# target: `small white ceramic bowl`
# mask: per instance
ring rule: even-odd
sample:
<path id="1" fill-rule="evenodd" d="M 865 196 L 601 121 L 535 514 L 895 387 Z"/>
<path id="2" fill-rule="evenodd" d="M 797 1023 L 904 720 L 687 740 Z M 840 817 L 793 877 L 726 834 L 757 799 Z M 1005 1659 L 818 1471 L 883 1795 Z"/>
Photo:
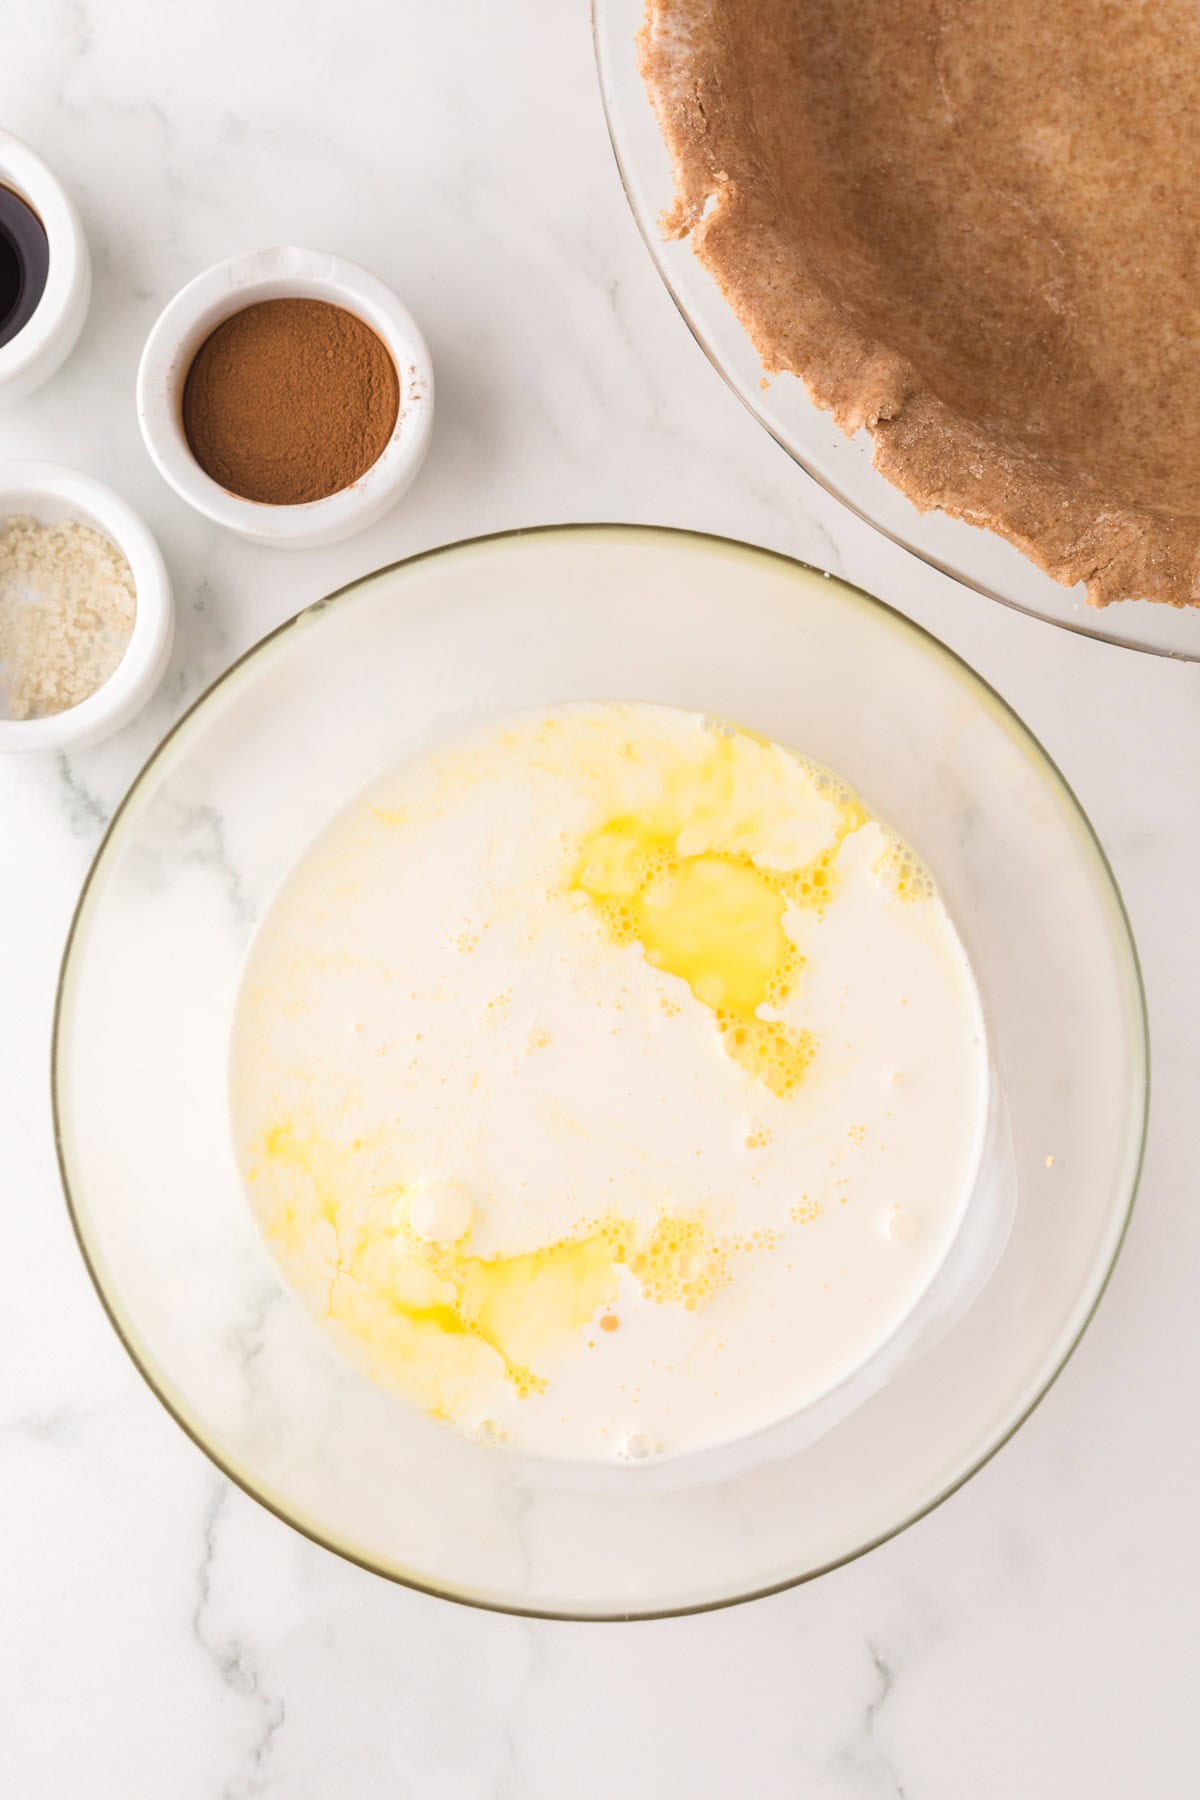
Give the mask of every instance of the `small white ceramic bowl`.
<path id="1" fill-rule="evenodd" d="M 75 345 L 83 325 L 91 295 L 91 262 L 81 223 L 69 195 L 45 163 L 22 140 L 0 130 L 0 182 L 23 199 L 39 218 L 48 238 L 49 266 L 45 289 L 32 317 L 10 342 L 0 348 L 0 405 L 26 397 L 54 374 Z"/>
<path id="2" fill-rule="evenodd" d="M 235 258 L 205 271 L 178 293 L 161 314 L 146 343 L 138 373 L 137 398 L 139 420 L 147 449 L 163 477 L 196 511 L 248 539 L 282 547 L 306 547 L 336 541 L 377 521 L 400 497 L 416 476 L 428 448 L 434 405 L 433 373 L 428 348 L 410 312 L 386 285 L 363 268 L 331 254 L 292 247 L 280 247 Z M 279 298 L 308 298 L 327 301 L 355 314 L 378 334 L 394 360 L 400 385 L 400 407 L 393 434 L 380 457 L 355 484 L 324 499 L 293 506 L 266 505 L 234 495 L 208 476 L 193 457 L 182 424 L 182 392 L 193 358 L 210 333 L 227 318 L 252 304 Z"/>
<path id="3" fill-rule="evenodd" d="M 168 572 L 155 540 L 136 513 L 107 486 L 67 467 L 45 462 L 23 461 L 0 464 L 0 520 L 26 514 L 45 524 L 75 519 L 98 530 L 117 546 L 129 562 L 136 589 L 136 615 L 131 639 L 119 664 L 105 683 L 79 704 L 60 713 L 29 720 L 15 720 L 5 715 L 3 685 L 0 681 L 0 752 L 79 749 L 116 731 L 142 707 L 161 680 L 170 657 L 174 632 L 174 612 Z"/>

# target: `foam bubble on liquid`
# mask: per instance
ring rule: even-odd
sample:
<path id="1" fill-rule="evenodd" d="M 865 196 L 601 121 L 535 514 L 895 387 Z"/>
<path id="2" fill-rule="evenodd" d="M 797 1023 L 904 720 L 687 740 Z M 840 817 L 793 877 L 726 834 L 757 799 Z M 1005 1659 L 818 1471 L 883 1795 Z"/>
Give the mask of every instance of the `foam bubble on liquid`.
<path id="1" fill-rule="evenodd" d="M 731 722 L 717 715 L 706 714 L 701 717 L 700 723 L 702 730 L 714 737 L 720 739 L 728 739 L 733 737 L 735 729 Z"/>
<path id="2" fill-rule="evenodd" d="M 918 1229 L 917 1224 L 910 1213 L 898 1204 L 892 1208 L 885 1222 L 885 1231 L 893 1241 L 904 1243 L 912 1242 L 917 1236 Z"/>
<path id="3" fill-rule="evenodd" d="M 484 1418 L 475 1424 L 473 1434 L 479 1441 L 491 1445 L 499 1445 L 508 1442 L 508 1434 L 494 1419 Z"/>
<path id="4" fill-rule="evenodd" d="M 449 1182 L 433 1181 L 421 1185 L 413 1194 L 410 1203 L 409 1218 L 413 1231 L 422 1239 L 442 1244 L 452 1244 L 462 1239 L 471 1228 L 473 1213 L 469 1198 L 461 1187 Z"/>
<path id="5" fill-rule="evenodd" d="M 640 1432 L 626 1432 L 617 1445 L 616 1454 L 619 1461 L 634 1463 L 644 1462 L 661 1452 L 662 1446 L 646 1433 Z"/>

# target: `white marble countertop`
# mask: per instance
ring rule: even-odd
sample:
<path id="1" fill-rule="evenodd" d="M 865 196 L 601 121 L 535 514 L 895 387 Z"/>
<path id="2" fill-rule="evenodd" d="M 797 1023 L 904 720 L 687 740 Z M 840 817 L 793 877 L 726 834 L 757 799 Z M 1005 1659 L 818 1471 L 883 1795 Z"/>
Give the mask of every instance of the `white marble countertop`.
<path id="1" fill-rule="evenodd" d="M 95 301 L 78 350 L 51 386 L 0 416 L 0 456 L 49 456 L 110 480 L 156 530 L 176 582 L 181 621 L 172 669 L 149 713 L 104 747 L 69 758 L 0 760 L 0 1522 L 0 1789 L 23 1800 L 205 1800 L 264 1795 L 296 1800 L 547 1800 L 755 1794 L 816 1800 L 1117 1800 L 1191 1792 L 1200 1422 L 1193 1389 L 1200 1234 L 1186 1127 L 1200 1083 L 1195 895 L 1200 891 L 1200 671 L 1068 637 L 954 588 L 848 515 L 801 474 L 724 389 L 673 310 L 627 212 L 601 119 L 585 0 L 444 0 L 173 0 L 9 0 L 0 68 L 0 123 L 32 141 L 75 191 L 95 256 Z M 224 1483 L 154 1401 L 105 1323 L 68 1230 L 51 1143 L 47 1072 L 51 1006 L 61 946 L 79 884 L 108 814 L 167 723 L 243 648 L 306 601 L 406 552 L 512 524 L 596 517 L 697 525 L 777 547 L 843 572 L 930 626 L 997 685 L 1059 760 L 1096 824 L 1124 889 L 1145 963 L 1155 1051 L 1154 1118 L 1140 1205 L 1110 1291 L 1079 1353 L 1033 1419 L 980 1477 L 923 1523 L 855 1565 L 781 1598 L 693 1620 L 606 1627 L 549 1625 L 477 1614 L 391 1587 L 309 1544 Z M 333 248 L 376 269 L 406 298 L 428 333 L 440 384 L 434 444 L 424 475 L 396 513 L 358 539 L 300 555 L 248 548 L 198 520 L 162 485 L 142 449 L 133 412 L 133 377 L 144 336 L 167 297 L 199 268 L 237 251 L 283 240 Z"/>

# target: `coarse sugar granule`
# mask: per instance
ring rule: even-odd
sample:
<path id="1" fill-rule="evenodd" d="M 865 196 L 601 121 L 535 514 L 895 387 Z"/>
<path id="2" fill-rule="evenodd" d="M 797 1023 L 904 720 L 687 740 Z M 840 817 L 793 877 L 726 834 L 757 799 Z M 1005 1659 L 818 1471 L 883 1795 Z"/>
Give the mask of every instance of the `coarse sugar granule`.
<path id="1" fill-rule="evenodd" d="M 27 515 L 0 519 L 0 714 L 19 721 L 57 714 L 79 704 L 108 680 L 121 660 L 131 639 L 136 612 L 136 591 L 132 571 L 124 555 L 99 531 L 76 520 L 44 524 Z"/>

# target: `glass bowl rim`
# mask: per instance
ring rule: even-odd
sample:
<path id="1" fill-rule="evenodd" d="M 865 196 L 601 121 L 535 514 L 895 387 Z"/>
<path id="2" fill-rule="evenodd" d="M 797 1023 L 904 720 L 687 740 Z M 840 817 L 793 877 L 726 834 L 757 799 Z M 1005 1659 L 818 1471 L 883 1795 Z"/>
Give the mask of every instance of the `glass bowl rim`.
<path id="1" fill-rule="evenodd" d="M 1008 701 L 968 661 L 920 623 L 861 587 L 799 558 L 724 535 L 680 527 L 611 521 L 577 521 L 511 528 L 462 538 L 403 557 L 358 576 L 305 606 L 249 645 L 191 702 L 151 751 L 115 808 L 91 860 L 74 907 L 61 958 L 53 1008 L 50 1065 L 51 1110 L 56 1159 L 71 1228 L 91 1284 L 114 1333 L 156 1400 L 218 1472 L 273 1516 L 321 1548 L 400 1587 L 475 1609 L 510 1616 L 560 1622 L 621 1623 L 690 1616 L 716 1611 L 794 1589 L 858 1560 L 929 1515 L 978 1474 L 1018 1432 L 1045 1398 L 1073 1356 L 1098 1310 L 1125 1242 L 1143 1171 L 1149 1119 L 1151 1047 L 1144 979 L 1129 915 L 1111 864 L 1086 811 L 1056 762 Z M 905 632 L 979 700 L 995 705 L 1050 788 L 1057 788 L 1096 856 L 1128 960 L 1140 1024 L 1140 1094 L 1135 1071 L 1136 1144 L 1121 1221 L 1091 1303 L 1065 1346 L 1060 1346 L 1020 1415 L 933 1499 L 866 1542 L 816 1568 L 761 1586 L 694 1603 L 607 1612 L 574 1611 L 498 1600 L 417 1578 L 354 1550 L 269 1497 L 193 1424 L 172 1400 L 149 1357 L 143 1357 L 107 1289 L 68 1176 L 61 1098 L 63 1020 L 67 983 L 74 964 L 85 907 L 130 806 L 167 749 L 229 681 L 242 674 L 280 638 L 311 623 L 336 604 L 350 604 L 378 580 L 447 554 L 536 536 L 585 537 L 590 534 L 676 539 L 772 561 L 786 569 L 820 576 L 858 608 L 882 615 L 882 623 Z"/>

